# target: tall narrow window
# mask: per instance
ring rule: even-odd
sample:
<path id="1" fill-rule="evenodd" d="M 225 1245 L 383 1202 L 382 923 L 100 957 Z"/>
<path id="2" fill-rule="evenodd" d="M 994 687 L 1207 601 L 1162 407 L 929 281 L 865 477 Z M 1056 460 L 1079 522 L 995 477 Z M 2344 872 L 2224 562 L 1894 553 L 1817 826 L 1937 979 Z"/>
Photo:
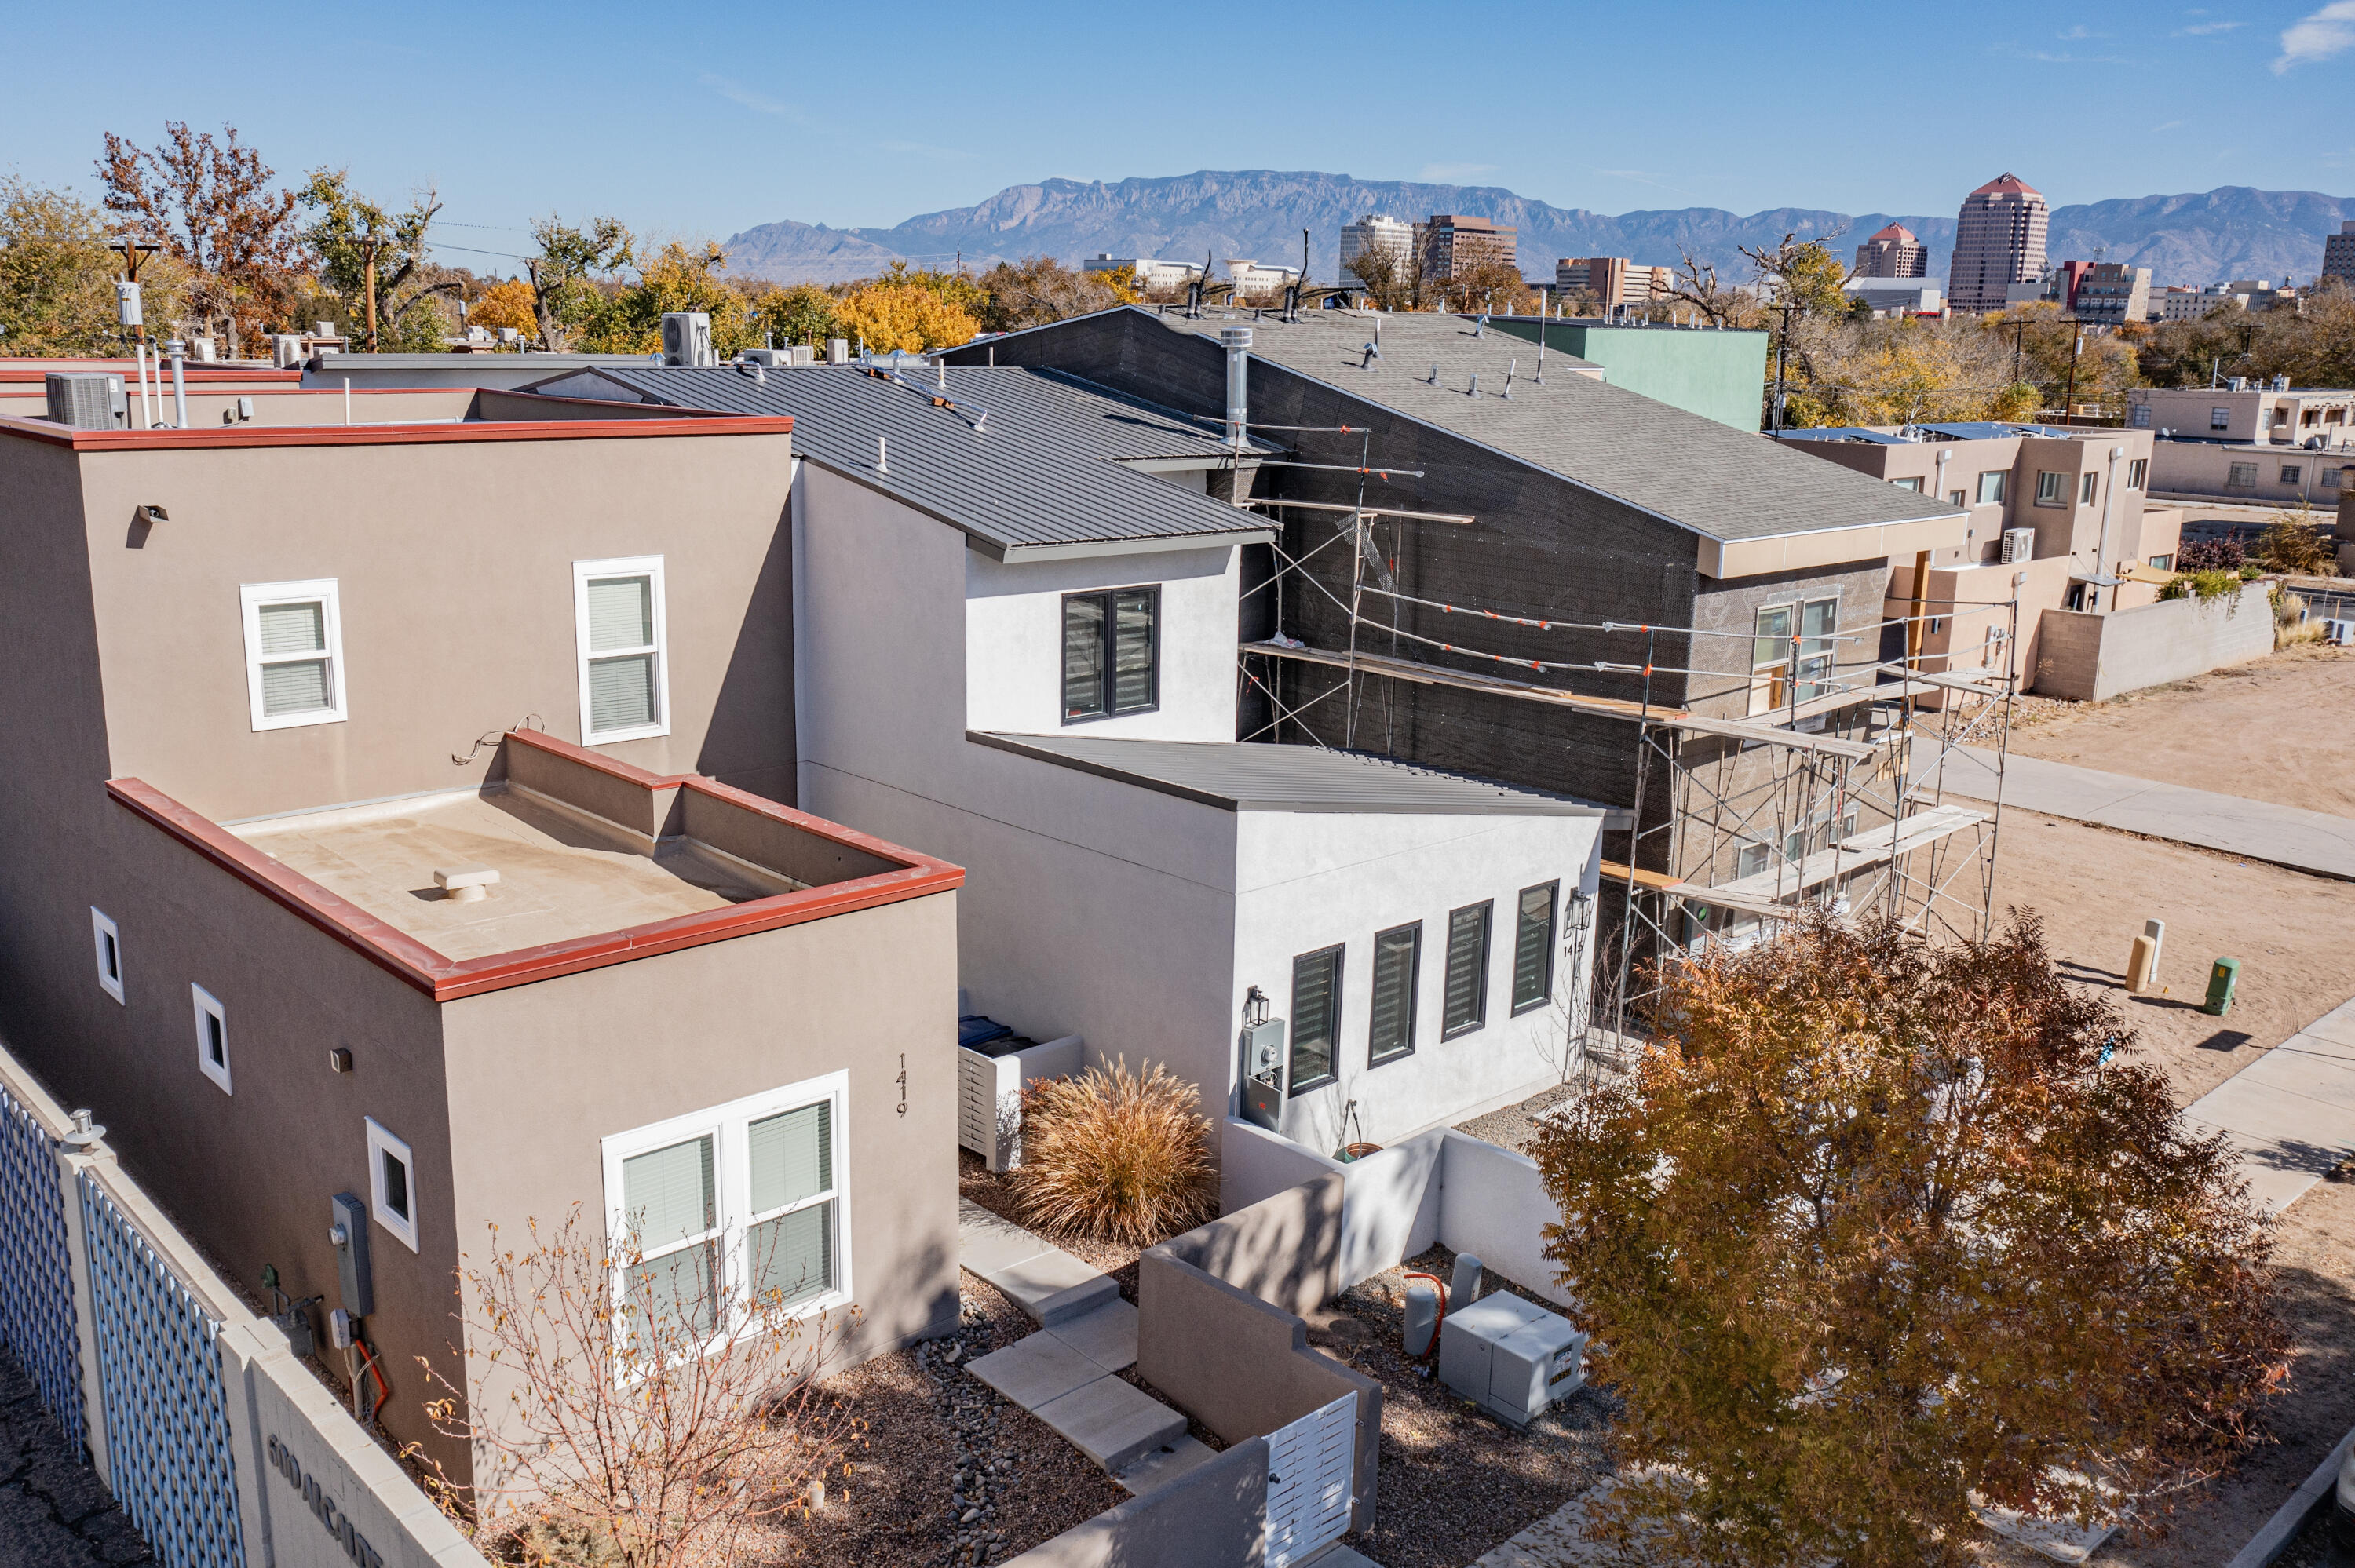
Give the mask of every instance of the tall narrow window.
<path id="1" fill-rule="evenodd" d="M 1336 1075 L 1336 1044 L 1339 1022 L 1339 996 L 1344 948 L 1337 945 L 1294 959 L 1289 1086 L 1294 1095 L 1330 1083 Z"/>
<path id="2" fill-rule="evenodd" d="M 364 1119 L 369 1156 L 371 1192 L 371 1212 L 376 1221 L 414 1252 L 419 1249 L 413 1159 L 410 1145 L 370 1117 Z"/>
<path id="3" fill-rule="evenodd" d="M 1977 477 L 1977 502 L 1981 504 L 2002 503 L 2007 500 L 2009 471 L 1988 471 L 1980 472 Z"/>
<path id="4" fill-rule="evenodd" d="M 2088 471 L 2082 476 L 2081 495 L 2081 504 L 2090 505 L 2094 503 L 2096 498 L 2099 475 L 2095 472 Z"/>
<path id="5" fill-rule="evenodd" d="M 1488 962 L 1489 932 L 1492 901 L 1451 911 L 1444 981 L 1443 1039 L 1477 1030 L 1485 1023 Z"/>
<path id="6" fill-rule="evenodd" d="M 119 1003 L 125 1001 L 119 931 L 115 921 L 92 906 L 91 911 L 98 978 L 102 990 Z"/>
<path id="7" fill-rule="evenodd" d="M 587 743 L 601 744 L 667 734 L 666 631 L 662 556 L 574 563 L 574 573 L 582 736 Z"/>
<path id="8" fill-rule="evenodd" d="M 1063 601 L 1062 646 L 1062 709 L 1066 724 L 1125 714 L 1158 708 L 1157 588 L 1145 587 L 1066 596 Z"/>
<path id="9" fill-rule="evenodd" d="M 1554 948 L 1554 921 L 1559 892 L 1558 881 L 1523 890 L 1518 896 L 1515 942 L 1512 1009 L 1516 1014 L 1546 1005 L 1552 1000 Z"/>
<path id="10" fill-rule="evenodd" d="M 2149 459 L 2134 459 L 2129 461 L 2126 485 L 2128 489 L 2140 490 L 2145 488 Z"/>
<path id="11" fill-rule="evenodd" d="M 1754 715 L 1780 708 L 1791 700 L 1789 687 L 1793 653 L 1791 640 L 1795 606 L 1785 605 L 1763 608 L 1756 612 L 1754 622 L 1753 668 L 1749 712 Z"/>
<path id="12" fill-rule="evenodd" d="M 673 1324 L 699 1335 L 714 1330 L 721 1300 L 721 1233 L 714 1150 L 715 1136 L 709 1133 L 624 1159 L 622 1163 L 623 1210 L 632 1249 L 639 1255 L 628 1283 L 628 1301 L 646 1325 Z"/>
<path id="13" fill-rule="evenodd" d="M 1827 694 L 1834 689 L 1831 680 L 1834 666 L 1839 601 L 1836 597 L 1806 601 L 1801 608 L 1797 699 L 1803 701 Z"/>
<path id="14" fill-rule="evenodd" d="M 824 1294 L 836 1287 L 832 1102 L 822 1101 L 751 1121 L 748 1127 L 749 1216 L 747 1266 L 752 1291 L 790 1306 Z"/>
<path id="15" fill-rule="evenodd" d="M 226 1093 L 232 1092 L 230 1066 L 226 1031 L 225 1011 L 218 1000 L 202 987 L 192 983 L 191 990 L 200 1071 Z"/>
<path id="16" fill-rule="evenodd" d="M 1374 1066 L 1412 1054 L 1415 1044 L 1415 1026 L 1418 995 L 1421 922 L 1380 931 L 1375 938 L 1369 1061 Z"/>
<path id="17" fill-rule="evenodd" d="M 338 587 L 335 578 L 240 587 L 251 727 L 256 732 L 344 720 L 346 716 L 342 663 Z"/>

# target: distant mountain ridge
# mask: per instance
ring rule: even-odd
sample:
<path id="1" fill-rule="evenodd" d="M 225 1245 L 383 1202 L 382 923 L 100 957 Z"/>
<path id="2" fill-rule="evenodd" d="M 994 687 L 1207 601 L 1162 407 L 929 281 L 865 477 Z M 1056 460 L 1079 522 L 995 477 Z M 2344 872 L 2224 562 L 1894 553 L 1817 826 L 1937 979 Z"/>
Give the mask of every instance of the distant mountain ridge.
<path id="1" fill-rule="evenodd" d="M 891 228 L 837 228 L 786 220 L 753 227 L 726 240 L 732 272 L 785 281 L 837 281 L 874 273 L 899 258 L 922 266 L 985 268 L 997 261 L 1046 253 L 1071 263 L 1097 253 L 1191 260 L 1207 254 L 1297 264 L 1304 227 L 1310 232 L 1312 276 L 1336 277 L 1339 227 L 1372 211 L 1413 220 L 1436 212 L 1465 212 L 1517 228 L 1522 271 L 1547 279 L 1557 257 L 1624 254 L 1646 264 L 1676 265 L 1687 251 L 1730 276 L 1743 275 L 1740 246 L 1773 246 L 1787 232 L 1805 238 L 1838 233 L 1841 254 L 1890 221 L 1905 224 L 1929 247 L 1931 277 L 1943 279 L 1953 243 L 1954 217 L 1781 207 L 1742 216 L 1713 207 L 1633 211 L 1615 216 L 1554 207 L 1499 187 L 1359 179 L 1346 175 L 1251 169 L 1094 183 L 1059 179 L 1007 187 L 976 206 L 917 216 Z M 2355 214 L 2355 198 L 2229 185 L 2202 194 L 2145 196 L 2058 207 L 2051 214 L 2049 253 L 2054 260 L 2101 258 L 2153 268 L 2155 286 L 2248 277 L 2310 279 L 2319 268 L 2324 237 Z"/>

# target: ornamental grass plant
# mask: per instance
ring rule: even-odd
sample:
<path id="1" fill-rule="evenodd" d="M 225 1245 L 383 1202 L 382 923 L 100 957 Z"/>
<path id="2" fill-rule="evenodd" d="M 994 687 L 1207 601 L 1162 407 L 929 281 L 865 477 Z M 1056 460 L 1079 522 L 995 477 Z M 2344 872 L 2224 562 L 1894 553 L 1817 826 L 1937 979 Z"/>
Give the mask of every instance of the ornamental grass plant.
<path id="1" fill-rule="evenodd" d="M 1219 1177 L 1209 1149 L 1209 1122 L 1199 1111 L 1198 1089 L 1158 1065 L 1141 1075 L 1128 1070 L 1124 1057 L 1108 1069 L 1099 1066 L 1078 1077 L 1050 1080 L 1035 1086 L 1025 1097 L 1021 1163 L 1007 1172 L 1007 1182 L 1026 1222 L 1045 1232 L 1143 1247 L 1152 1245 L 1216 1217 Z"/>

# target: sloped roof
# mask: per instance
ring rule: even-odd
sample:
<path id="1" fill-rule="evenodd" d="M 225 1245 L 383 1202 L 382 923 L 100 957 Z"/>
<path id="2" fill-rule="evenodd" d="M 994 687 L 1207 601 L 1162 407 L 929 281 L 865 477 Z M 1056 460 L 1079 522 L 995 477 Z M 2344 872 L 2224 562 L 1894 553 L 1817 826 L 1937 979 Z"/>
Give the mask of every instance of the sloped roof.
<path id="1" fill-rule="evenodd" d="M 1872 235 L 1867 243 L 1883 240 L 1891 240 L 1901 244 L 1914 245 L 1919 243 L 1918 238 L 1909 229 L 1900 224 L 1892 222 Z"/>
<path id="2" fill-rule="evenodd" d="M 1606 808 L 1559 796 L 1368 755 L 1305 746 L 1241 742 L 1187 742 L 1062 734 L 975 733 L 968 738 L 1002 749 L 1233 810 L 1415 813 L 1484 815 L 1605 816 Z"/>
<path id="3" fill-rule="evenodd" d="M 2041 196 L 2041 194 L 2009 171 L 1973 191 L 1971 196 L 2007 195 Z"/>
<path id="4" fill-rule="evenodd" d="M 1481 335 L 1472 319 L 1435 313 L 1391 313 L 1380 316 L 1381 355 L 1370 360 L 1363 351 L 1377 331 L 1370 313 L 1305 312 L 1300 321 L 1252 320 L 1253 356 L 1357 397 L 1389 408 L 1645 511 L 1706 537 L 1731 542 L 1960 516 L 1954 507 L 1779 448 L 1775 442 L 1580 374 L 1597 367 L 1567 355 L 1548 353 L 1546 383 L 1536 384 L 1537 347 L 1526 339 L 1500 332 Z M 1122 306 L 1178 336 L 1208 340 L 1202 352 L 1215 353 L 1218 330 L 1248 319 L 1207 313 L 1201 319 Z M 1518 361 L 1509 400 L 1502 394 Z"/>
<path id="5" fill-rule="evenodd" d="M 1263 541 L 1273 536 L 1265 519 L 1129 465 L 1138 462 L 1224 463 L 1232 454 L 1206 429 L 1052 372 L 1014 367 L 952 367 L 943 388 L 925 372 L 895 380 L 853 366 L 770 367 L 757 379 L 745 367 L 648 366 L 600 366 L 540 384 L 533 390 L 732 412 L 793 415 L 794 451 L 956 526 L 997 558 L 1032 558 Z"/>

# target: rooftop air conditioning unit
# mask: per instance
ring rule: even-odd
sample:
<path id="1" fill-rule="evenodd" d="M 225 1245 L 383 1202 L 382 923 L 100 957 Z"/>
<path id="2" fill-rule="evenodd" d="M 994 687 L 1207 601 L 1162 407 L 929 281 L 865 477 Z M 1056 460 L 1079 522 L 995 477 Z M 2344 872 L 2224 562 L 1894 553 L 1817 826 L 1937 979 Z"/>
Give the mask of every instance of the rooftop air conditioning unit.
<path id="1" fill-rule="evenodd" d="M 769 348 L 746 349 L 741 356 L 744 361 L 765 367 L 786 367 L 797 363 L 805 363 L 795 358 L 796 351 L 789 347 L 782 349 Z"/>
<path id="2" fill-rule="evenodd" d="M 2034 557 L 2035 530 L 2030 527 L 2002 530 L 1999 558 L 2001 564 L 2009 565 L 2027 562 Z"/>
<path id="3" fill-rule="evenodd" d="M 127 422 L 127 401 L 123 377 L 118 374 L 96 372 L 51 372 L 45 375 L 46 416 L 49 420 L 81 429 L 114 429 Z"/>
<path id="4" fill-rule="evenodd" d="M 714 366 L 719 363 L 712 343 L 709 315 L 706 312 L 666 313 L 661 318 L 663 363 L 669 366 Z"/>
<path id="5" fill-rule="evenodd" d="M 1522 1427 L 1583 1385 L 1583 1351 L 1589 1339 L 1566 1319 L 1519 1297 L 1500 1291 L 1447 1314 L 1442 1328 L 1438 1373 L 1444 1385 L 1516 1427 Z"/>

